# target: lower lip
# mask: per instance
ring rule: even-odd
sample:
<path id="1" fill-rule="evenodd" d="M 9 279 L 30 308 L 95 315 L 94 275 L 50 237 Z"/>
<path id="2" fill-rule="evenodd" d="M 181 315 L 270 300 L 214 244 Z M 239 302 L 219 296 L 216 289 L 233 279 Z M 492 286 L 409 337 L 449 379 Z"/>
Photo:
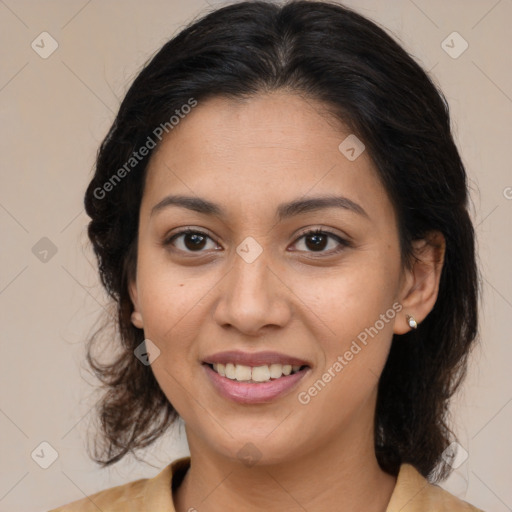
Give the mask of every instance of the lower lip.
<path id="1" fill-rule="evenodd" d="M 214 386 L 221 395 L 226 398 L 241 404 L 249 404 L 268 403 L 277 398 L 284 395 L 292 390 L 305 375 L 309 372 L 310 368 L 306 368 L 296 373 L 263 383 L 247 383 L 241 382 L 224 377 L 217 373 L 208 364 L 203 364 L 206 374 Z"/>

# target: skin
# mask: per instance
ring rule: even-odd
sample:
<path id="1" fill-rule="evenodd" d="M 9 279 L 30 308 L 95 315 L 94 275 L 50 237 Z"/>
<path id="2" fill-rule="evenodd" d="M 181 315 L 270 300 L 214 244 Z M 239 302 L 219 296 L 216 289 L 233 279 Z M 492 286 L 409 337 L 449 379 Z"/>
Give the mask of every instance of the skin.
<path id="1" fill-rule="evenodd" d="M 409 270 L 401 264 L 395 211 L 367 152 L 350 162 L 337 148 L 349 132 L 330 118 L 321 105 L 288 92 L 273 92 L 242 101 L 214 98 L 201 103 L 165 138 L 149 164 L 140 213 L 136 278 L 129 286 L 134 307 L 133 322 L 162 351 L 151 366 L 159 385 L 185 422 L 192 465 L 173 498 L 178 512 L 194 509 L 211 512 L 228 510 L 263 511 L 385 510 L 397 480 L 379 467 L 374 450 L 373 428 L 378 379 L 385 364 L 393 335 L 410 331 L 405 315 L 410 314 L 420 323 L 435 305 L 445 248 L 441 233 L 432 233 L 437 244 L 415 241 L 419 261 Z M 201 363 L 207 355 L 230 349 L 253 351 L 274 350 L 310 361 L 312 368 L 295 390 L 269 403 L 243 406 L 220 396 L 208 380 Z M 357 335 L 376 322 L 396 302 L 403 307 L 306 406 L 298 402 L 297 393 L 308 390 L 349 347 Z M 365 210 L 369 218 L 347 209 L 333 208 L 299 214 L 277 223 L 276 207 L 284 201 L 336 194 L 351 199 Z M 170 205 L 151 215 L 152 208 L 170 193 L 206 198 L 225 209 L 225 219 Z M 317 250 L 310 237 L 301 236 L 307 228 L 322 228 L 351 242 L 345 247 L 329 237 Z M 248 235 L 256 240 L 264 252 L 253 262 L 248 264 L 235 250 Z M 168 237 L 187 227 L 199 229 L 210 236 L 198 250 L 186 234 L 165 247 Z M 248 467 L 236 454 L 249 441 L 261 452 L 258 464 Z"/>

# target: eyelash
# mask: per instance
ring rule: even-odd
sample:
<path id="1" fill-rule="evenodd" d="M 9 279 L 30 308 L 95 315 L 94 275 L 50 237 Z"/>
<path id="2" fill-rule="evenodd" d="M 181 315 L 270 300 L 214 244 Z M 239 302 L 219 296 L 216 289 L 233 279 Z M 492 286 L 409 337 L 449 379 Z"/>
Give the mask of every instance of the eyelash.
<path id="1" fill-rule="evenodd" d="M 340 252 L 347 247 L 351 247 L 352 243 L 331 232 L 317 228 L 306 231 L 297 238 L 296 243 L 303 238 L 315 235 L 325 235 L 335 240 L 339 243 L 339 247 L 334 250 L 328 251 L 305 251 L 314 254 L 331 256 Z M 188 228 L 179 232 L 178 232 L 167 238 L 163 242 L 163 246 L 167 247 L 173 244 L 174 240 L 181 236 L 189 234 L 197 234 L 212 239 L 216 244 L 217 242 L 205 232 L 198 229 Z M 206 251 L 184 251 L 177 249 L 179 251 L 184 252 L 189 254 L 205 252 Z"/>

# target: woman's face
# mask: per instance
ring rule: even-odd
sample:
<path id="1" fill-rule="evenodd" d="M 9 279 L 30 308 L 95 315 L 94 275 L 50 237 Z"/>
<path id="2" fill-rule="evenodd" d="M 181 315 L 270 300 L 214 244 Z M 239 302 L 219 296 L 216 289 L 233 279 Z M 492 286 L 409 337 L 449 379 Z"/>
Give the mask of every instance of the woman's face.
<path id="1" fill-rule="evenodd" d="M 140 213 L 136 279 L 130 289 L 136 312 L 134 322 L 160 351 L 151 367 L 161 388 L 185 422 L 189 441 L 219 455 L 235 459 L 248 451 L 263 462 L 289 460 L 339 441 L 355 443 L 373 434 L 373 419 L 378 381 L 388 354 L 393 333 L 406 331 L 401 301 L 410 282 L 401 266 L 396 219 L 392 205 L 365 150 L 355 159 L 362 147 L 349 139 L 339 147 L 350 134 L 328 121 L 319 104 L 284 92 L 258 96 L 244 102 L 217 98 L 198 104 L 164 140 L 150 161 Z M 215 373 L 204 361 L 223 351 L 239 351 L 253 356 L 268 351 L 278 353 L 236 368 L 233 354 L 219 357 L 241 379 L 266 379 L 287 369 L 274 364 L 293 362 L 309 366 L 298 374 L 274 379 L 269 383 L 241 383 Z M 170 196 L 190 196 L 189 208 L 169 200 Z M 192 200 L 214 203 L 216 211 L 193 207 Z M 323 207 L 318 198 L 339 198 Z M 322 233 L 304 236 L 305 231 L 317 229 Z M 204 233 L 178 234 L 185 229 Z M 252 366 L 263 367 L 250 374 Z"/>

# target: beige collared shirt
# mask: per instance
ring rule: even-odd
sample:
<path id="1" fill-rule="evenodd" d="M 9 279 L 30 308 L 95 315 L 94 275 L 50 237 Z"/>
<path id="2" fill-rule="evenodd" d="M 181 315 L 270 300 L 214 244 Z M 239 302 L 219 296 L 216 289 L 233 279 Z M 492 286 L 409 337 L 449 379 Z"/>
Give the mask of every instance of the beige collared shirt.
<path id="1" fill-rule="evenodd" d="M 186 470 L 190 463 L 190 457 L 183 457 L 172 462 L 153 478 L 147 479 L 141 479 L 122 485 L 104 490 L 87 497 L 48 512 L 116 512 L 176 512 L 173 503 L 171 487 L 172 478 L 177 472 Z M 437 485 L 430 484 L 412 465 L 402 464 L 397 478 L 397 482 L 388 505 L 386 512 L 484 512 L 457 498 Z"/>

